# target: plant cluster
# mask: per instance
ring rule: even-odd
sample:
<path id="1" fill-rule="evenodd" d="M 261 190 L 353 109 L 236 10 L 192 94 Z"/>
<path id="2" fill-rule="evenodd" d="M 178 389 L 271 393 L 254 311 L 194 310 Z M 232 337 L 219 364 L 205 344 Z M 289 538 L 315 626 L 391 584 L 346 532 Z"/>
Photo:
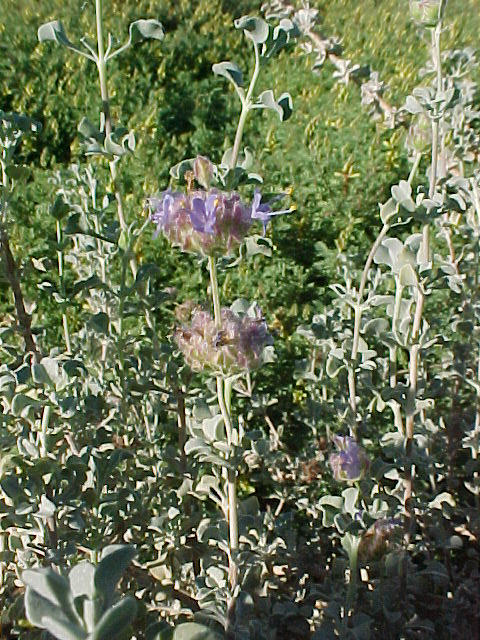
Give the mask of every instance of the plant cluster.
<path id="1" fill-rule="evenodd" d="M 50 176 L 49 222 L 54 232 L 53 254 L 35 257 L 31 269 L 42 275 L 39 297 L 51 299 L 60 333 L 56 341 L 28 300 L 29 274 L 12 239 L 17 232 L 16 209 L 29 184 L 28 167 L 18 163 L 21 142 L 42 132 L 39 121 L 11 111 L 0 111 L 0 264 L 11 298 L 8 317 L 0 324 L 0 624 L 14 639 L 135 640 L 301 640 L 471 637 L 479 627 L 480 443 L 480 300 L 479 293 L 480 219 L 480 116 L 477 60 L 471 48 L 442 51 L 442 38 L 449 15 L 446 0 L 405 0 L 414 24 L 430 51 L 418 85 L 398 107 L 387 104 L 379 75 L 344 58 L 339 41 L 320 35 L 318 9 L 275 0 L 262 8 L 266 18 L 244 14 L 233 23 L 253 54 L 247 81 L 239 64 L 228 59 L 211 66 L 218 82 L 227 82 L 239 103 L 233 142 L 220 152 L 207 146 L 188 158 L 172 157 L 168 183 L 166 170 L 134 206 L 128 164 L 138 148 L 135 133 L 119 124 L 112 108 L 111 61 L 138 46 L 163 48 L 169 31 L 158 19 L 134 19 L 122 44 L 104 30 L 102 0 L 94 0 L 94 37 L 73 41 L 59 19 L 40 25 L 37 38 L 66 48 L 95 71 L 101 107 L 97 124 L 89 111 L 77 124 L 85 159 Z M 297 315 L 290 333 L 261 299 L 232 298 L 228 281 L 262 269 L 275 250 L 272 227 L 301 224 L 288 188 L 280 189 L 244 141 L 256 111 L 269 111 L 284 123 L 294 112 L 291 94 L 278 92 L 270 71 L 299 49 L 315 55 L 314 70 L 321 74 L 328 59 L 340 84 L 355 80 L 370 114 L 404 136 L 410 172 L 389 186 L 390 196 L 379 207 L 380 229 L 362 260 L 341 235 L 337 240 L 336 275 L 320 309 L 303 325 Z M 181 266 L 186 284 L 180 291 L 163 277 L 166 258 Z M 147 236 L 166 253 L 151 263 L 141 251 Z M 345 195 L 356 173 L 348 162 L 341 173 Z M 289 287 L 286 273 L 276 273 L 276 287 Z M 266 79 L 275 89 L 258 89 Z"/>

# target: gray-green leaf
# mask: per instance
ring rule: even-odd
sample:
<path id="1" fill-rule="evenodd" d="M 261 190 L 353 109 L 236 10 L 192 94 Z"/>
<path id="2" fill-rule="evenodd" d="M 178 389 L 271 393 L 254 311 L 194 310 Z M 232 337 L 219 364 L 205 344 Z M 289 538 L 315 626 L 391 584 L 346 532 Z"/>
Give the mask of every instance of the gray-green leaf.
<path id="1" fill-rule="evenodd" d="M 244 30 L 245 35 L 257 44 L 263 43 L 268 39 L 269 29 L 267 22 L 260 18 L 247 16 L 244 16 L 234 21 L 235 28 Z"/>
<path id="2" fill-rule="evenodd" d="M 240 68 L 235 63 L 228 61 L 224 61 L 212 65 L 212 70 L 214 74 L 225 77 L 237 87 L 243 87 L 243 74 Z"/>
<path id="3" fill-rule="evenodd" d="M 162 24 L 158 21 L 154 19 L 140 19 L 130 24 L 129 30 L 130 38 L 130 42 L 134 44 L 144 39 L 150 39 L 163 40 L 165 33 Z"/>
<path id="4" fill-rule="evenodd" d="M 52 41 L 61 44 L 70 48 L 73 47 L 73 43 L 68 39 L 62 22 L 58 20 L 54 20 L 43 24 L 39 28 L 37 33 L 39 42 Z"/>
<path id="5" fill-rule="evenodd" d="M 281 95 L 278 101 L 276 101 L 272 90 L 263 91 L 258 98 L 257 106 L 269 109 L 276 111 L 279 116 L 281 121 L 287 120 L 290 116 L 293 110 L 293 104 L 292 99 L 289 93 L 285 93 Z"/>
<path id="6" fill-rule="evenodd" d="M 92 636 L 92 640 L 109 640 L 116 637 L 128 626 L 132 623 L 136 615 L 137 609 L 137 604 L 135 599 L 131 596 L 127 596 L 110 608 L 102 617 L 96 626 Z"/>
<path id="7" fill-rule="evenodd" d="M 220 636 L 212 630 L 205 626 L 194 622 L 189 622 L 177 626 L 173 634 L 172 640 L 220 640 Z"/>
<path id="8" fill-rule="evenodd" d="M 112 594 L 123 573 L 137 553 L 135 549 L 132 545 L 110 545 L 104 549 L 100 563 L 96 568 L 94 580 L 96 589 L 100 592 L 108 596 Z"/>

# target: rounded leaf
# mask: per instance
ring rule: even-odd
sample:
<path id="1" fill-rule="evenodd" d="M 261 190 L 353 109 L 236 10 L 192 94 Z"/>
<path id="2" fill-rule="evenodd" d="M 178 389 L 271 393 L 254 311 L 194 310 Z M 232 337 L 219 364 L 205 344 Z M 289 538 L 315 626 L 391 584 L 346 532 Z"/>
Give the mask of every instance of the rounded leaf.
<path id="1" fill-rule="evenodd" d="M 43 42 L 51 40 L 69 47 L 73 45 L 67 36 L 62 22 L 58 20 L 54 20 L 43 24 L 39 28 L 37 33 L 39 42 Z"/>
<path id="2" fill-rule="evenodd" d="M 106 611 L 95 628 L 91 636 L 91 640 L 110 640 L 117 637 L 128 626 L 132 623 L 136 615 L 137 609 L 137 602 L 133 597 L 127 596 Z"/>
<path id="3" fill-rule="evenodd" d="M 234 24 L 237 29 L 243 29 L 246 36 L 248 37 L 257 44 L 263 43 L 268 39 L 269 33 L 269 26 L 263 19 L 255 17 L 244 16 L 234 21 Z"/>
<path id="4" fill-rule="evenodd" d="M 95 571 L 94 581 L 97 591 L 109 597 L 113 592 L 122 575 L 136 554 L 135 546 L 127 545 L 110 545 L 104 549 L 101 560 Z"/>
<path id="5" fill-rule="evenodd" d="M 243 85 L 243 74 L 240 68 L 235 63 L 228 61 L 224 61 L 212 65 L 212 70 L 214 74 L 222 76 L 226 78 L 236 86 L 241 88 Z"/>
<path id="6" fill-rule="evenodd" d="M 154 19 L 140 19 L 130 24 L 129 30 L 130 38 L 130 42 L 134 44 L 144 39 L 152 39 L 163 40 L 165 33 L 162 24 L 158 21 Z"/>

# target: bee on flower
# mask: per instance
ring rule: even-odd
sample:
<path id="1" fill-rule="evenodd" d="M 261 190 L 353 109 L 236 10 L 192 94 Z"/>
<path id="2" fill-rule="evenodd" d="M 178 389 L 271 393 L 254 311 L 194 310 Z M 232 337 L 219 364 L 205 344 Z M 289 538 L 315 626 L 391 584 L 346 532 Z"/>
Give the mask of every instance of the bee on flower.
<path id="1" fill-rule="evenodd" d="M 263 354 L 265 347 L 272 344 L 272 338 L 259 308 L 255 309 L 255 318 L 248 315 L 242 316 L 227 308 L 221 308 L 221 328 L 219 329 L 211 315 L 199 306 L 189 307 L 186 312 L 190 311 L 190 320 L 186 322 L 175 331 L 174 338 L 188 365 L 195 371 L 207 370 L 217 374 L 229 376 L 257 369 L 263 362 Z M 186 320 L 183 310 L 178 315 Z"/>

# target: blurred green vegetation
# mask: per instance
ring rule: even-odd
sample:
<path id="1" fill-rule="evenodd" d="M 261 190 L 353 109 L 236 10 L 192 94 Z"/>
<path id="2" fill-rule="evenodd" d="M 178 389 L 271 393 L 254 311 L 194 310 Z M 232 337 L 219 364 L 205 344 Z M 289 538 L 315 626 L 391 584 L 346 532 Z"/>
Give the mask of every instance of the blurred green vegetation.
<path id="1" fill-rule="evenodd" d="M 267 190 L 293 187 L 298 213 L 275 221 L 270 232 L 277 250 L 271 260 L 259 256 L 222 276 L 223 292 L 228 302 L 239 296 L 258 299 L 269 320 L 287 338 L 298 324 L 322 308 L 329 297 L 328 287 L 335 274 L 338 246 L 348 247 L 361 263 L 379 225 L 377 203 L 386 200 L 391 184 L 408 174 L 402 130 L 392 131 L 373 121 L 361 105 L 358 85 L 337 85 L 328 61 L 318 74 L 311 73 L 312 58 L 293 46 L 264 71 L 258 90 L 271 87 L 276 92 L 290 91 L 295 104 L 292 119 L 281 125 L 272 111 L 254 114 L 248 122 L 243 142 L 254 149 Z M 168 185 L 170 165 L 201 152 L 219 162 L 223 149 L 232 144 L 239 106 L 232 90 L 210 71 L 213 63 L 230 58 L 245 68 L 252 65 L 248 42 L 232 27 L 235 17 L 259 12 L 260 3 L 249 0 L 167 0 L 163 2 L 114 0 L 104 3 L 104 27 L 122 42 L 132 21 L 146 16 L 160 19 L 167 33 L 163 42 L 145 41 L 113 60 L 108 70 L 114 120 L 135 131 L 137 152 L 121 164 L 129 220 L 142 215 L 143 199 Z M 4 0 L 0 33 L 0 108 L 25 113 L 43 122 L 42 134 L 24 141 L 18 159 L 32 168 L 32 179 L 14 203 L 13 245 L 25 268 L 29 298 L 38 298 L 34 271 L 28 269 L 30 257 L 40 257 L 50 251 L 56 228 L 46 212 L 54 197 L 54 187 L 49 180 L 52 172 L 73 163 L 85 163 L 76 130 L 82 116 L 97 121 L 101 103 L 94 64 L 53 43 L 38 45 L 37 26 L 48 20 L 61 19 L 72 41 L 86 35 L 94 39 L 94 2 L 78 0 Z M 341 37 L 347 59 L 372 66 L 389 85 L 388 100 L 400 107 L 406 95 L 418 82 L 418 72 L 428 57 L 428 46 L 409 19 L 407 0 L 336 0 L 314 3 L 320 10 L 324 35 Z M 162 268 L 162 286 L 177 286 L 180 299 L 201 296 L 200 277 L 192 257 L 180 256 L 160 239 L 143 241 L 140 259 L 154 259 Z M 459 0 L 449 5 L 444 48 L 476 45 L 480 26 L 477 0 Z M 51 299 L 38 299 L 40 317 L 57 312 Z M 11 304 L 5 284 L 0 291 L 2 308 Z M 347 179 L 342 175 L 349 164 L 354 177 Z"/>

